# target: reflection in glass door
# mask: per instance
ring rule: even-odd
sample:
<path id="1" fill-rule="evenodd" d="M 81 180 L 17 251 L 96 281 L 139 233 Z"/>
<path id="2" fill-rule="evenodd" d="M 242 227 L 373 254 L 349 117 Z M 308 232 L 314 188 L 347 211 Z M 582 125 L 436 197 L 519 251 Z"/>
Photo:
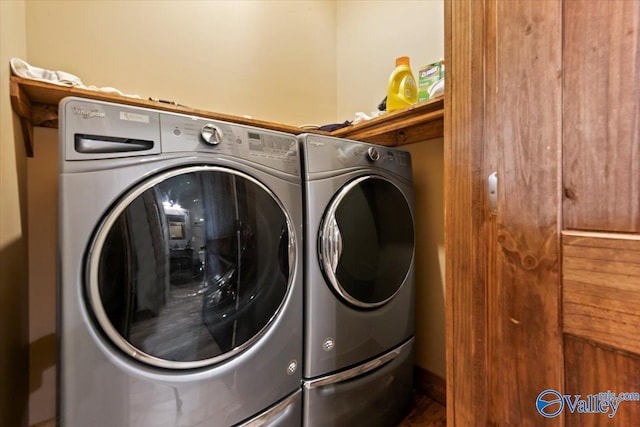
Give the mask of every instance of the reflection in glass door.
<path id="1" fill-rule="evenodd" d="M 336 293 L 352 305 L 363 308 L 373 308 L 384 304 L 392 298 L 402 286 L 413 261 L 414 247 L 414 234 L 413 217 L 409 203 L 399 188 L 384 178 L 373 176 L 365 176 L 355 179 L 344 186 L 332 201 L 323 218 L 319 237 L 320 243 L 320 262 L 326 277 Z"/>
<path id="2" fill-rule="evenodd" d="M 224 168 L 200 166 L 167 173 L 143 184 L 122 199 L 106 219 L 95 240 L 89 272 L 88 295 L 98 323 L 119 348 L 145 362 L 169 368 L 191 368 L 216 362 L 248 346 L 273 320 L 286 297 L 290 282 L 293 249 L 291 225 L 280 203 L 266 187 L 247 175 Z"/>

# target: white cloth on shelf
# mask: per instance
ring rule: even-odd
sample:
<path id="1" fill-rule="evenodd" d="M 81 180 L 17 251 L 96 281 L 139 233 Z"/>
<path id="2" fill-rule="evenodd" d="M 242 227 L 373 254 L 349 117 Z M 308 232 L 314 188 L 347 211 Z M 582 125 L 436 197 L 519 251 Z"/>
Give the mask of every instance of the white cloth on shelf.
<path id="1" fill-rule="evenodd" d="M 52 71 L 30 65 L 25 61 L 18 58 L 12 58 L 10 62 L 12 73 L 20 77 L 71 87 L 83 85 L 80 78 L 72 74 L 62 71 Z"/>
<path id="2" fill-rule="evenodd" d="M 135 98 L 140 98 L 140 95 L 130 94 L 126 94 L 112 87 L 98 87 L 93 85 L 85 86 L 79 77 L 70 73 L 63 71 L 54 71 L 32 66 L 22 59 L 13 57 L 10 61 L 11 70 L 14 75 L 24 78 L 58 85 L 68 87 L 74 87 L 84 89 L 97 91 L 105 93 L 117 94 L 117 95 Z"/>
<path id="3" fill-rule="evenodd" d="M 352 121 L 352 125 L 356 125 L 356 124 L 376 118 L 386 114 L 386 111 L 375 111 L 368 115 L 362 112 L 356 112 L 354 120 Z"/>

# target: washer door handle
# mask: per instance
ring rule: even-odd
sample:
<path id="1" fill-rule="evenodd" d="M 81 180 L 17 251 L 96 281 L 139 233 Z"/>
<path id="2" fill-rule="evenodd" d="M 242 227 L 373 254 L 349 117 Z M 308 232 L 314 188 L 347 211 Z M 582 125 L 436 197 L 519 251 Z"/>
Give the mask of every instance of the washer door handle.
<path id="1" fill-rule="evenodd" d="M 331 271 L 335 273 L 339 261 L 342 253 L 343 245 L 340 229 L 339 228 L 335 216 L 333 216 L 329 219 L 325 229 L 323 251 Z"/>

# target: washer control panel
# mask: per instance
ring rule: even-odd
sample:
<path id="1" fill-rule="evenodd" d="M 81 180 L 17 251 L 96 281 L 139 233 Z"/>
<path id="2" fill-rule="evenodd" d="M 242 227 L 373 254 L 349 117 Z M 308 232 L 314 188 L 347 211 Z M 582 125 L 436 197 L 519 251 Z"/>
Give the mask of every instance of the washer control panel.
<path id="1" fill-rule="evenodd" d="M 285 133 L 203 118 L 167 113 L 161 113 L 160 118 L 160 129 L 162 152 L 190 152 L 217 153 L 235 157 L 239 157 L 285 172 L 293 174 L 299 174 L 299 150 L 296 137 Z"/>

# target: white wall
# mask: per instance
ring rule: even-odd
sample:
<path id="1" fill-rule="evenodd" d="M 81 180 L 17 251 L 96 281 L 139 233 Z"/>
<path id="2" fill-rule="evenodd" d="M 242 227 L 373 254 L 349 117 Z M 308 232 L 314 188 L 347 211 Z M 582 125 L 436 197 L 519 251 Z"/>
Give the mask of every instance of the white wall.
<path id="1" fill-rule="evenodd" d="M 9 59 L 13 56 L 24 56 L 26 52 L 25 27 L 25 1 L 0 1 L 0 267 L 0 424 L 8 426 L 27 426 L 28 363 L 27 252 L 27 232 L 26 155 L 19 123 L 11 109 L 9 87 Z"/>
<path id="2" fill-rule="evenodd" d="M 445 342 L 445 294 L 444 271 L 444 143 L 442 137 L 428 141 L 407 145 L 403 147 L 411 153 L 414 179 L 416 219 L 416 343 L 415 351 L 416 365 L 445 379 L 446 375 Z"/>
<path id="3" fill-rule="evenodd" d="M 337 52 L 337 121 L 352 120 L 356 112 L 370 113 L 377 110 L 378 103 L 386 96 L 389 77 L 395 67 L 395 59 L 400 56 L 409 56 L 414 75 L 417 79 L 417 72 L 420 67 L 439 60 L 444 57 L 444 0 L 385 1 L 370 0 L 370 1 L 338 1 Z"/>
<path id="4" fill-rule="evenodd" d="M 78 75 L 86 85 L 111 86 L 128 93 L 169 100 L 200 109 L 238 115 L 249 115 L 259 119 L 296 125 L 312 122 L 331 123 L 335 120 L 336 97 L 336 3 L 332 1 L 132 1 L 113 0 L 109 1 L 27 1 L 27 34 L 28 62 L 32 65 L 54 70 L 62 70 Z"/>
<path id="5" fill-rule="evenodd" d="M 444 0 L 296 1 L 128 1 L 116 0 L 100 2 L 54 1 L 31 1 L 27 2 L 27 26 L 28 60 L 32 65 L 75 73 L 88 85 L 115 87 L 125 92 L 171 100 L 197 108 L 296 125 L 311 123 L 323 124 L 352 119 L 356 111 L 372 112 L 386 94 L 388 80 L 397 56 L 409 55 L 415 75 L 420 66 L 439 60 L 444 54 Z"/>

